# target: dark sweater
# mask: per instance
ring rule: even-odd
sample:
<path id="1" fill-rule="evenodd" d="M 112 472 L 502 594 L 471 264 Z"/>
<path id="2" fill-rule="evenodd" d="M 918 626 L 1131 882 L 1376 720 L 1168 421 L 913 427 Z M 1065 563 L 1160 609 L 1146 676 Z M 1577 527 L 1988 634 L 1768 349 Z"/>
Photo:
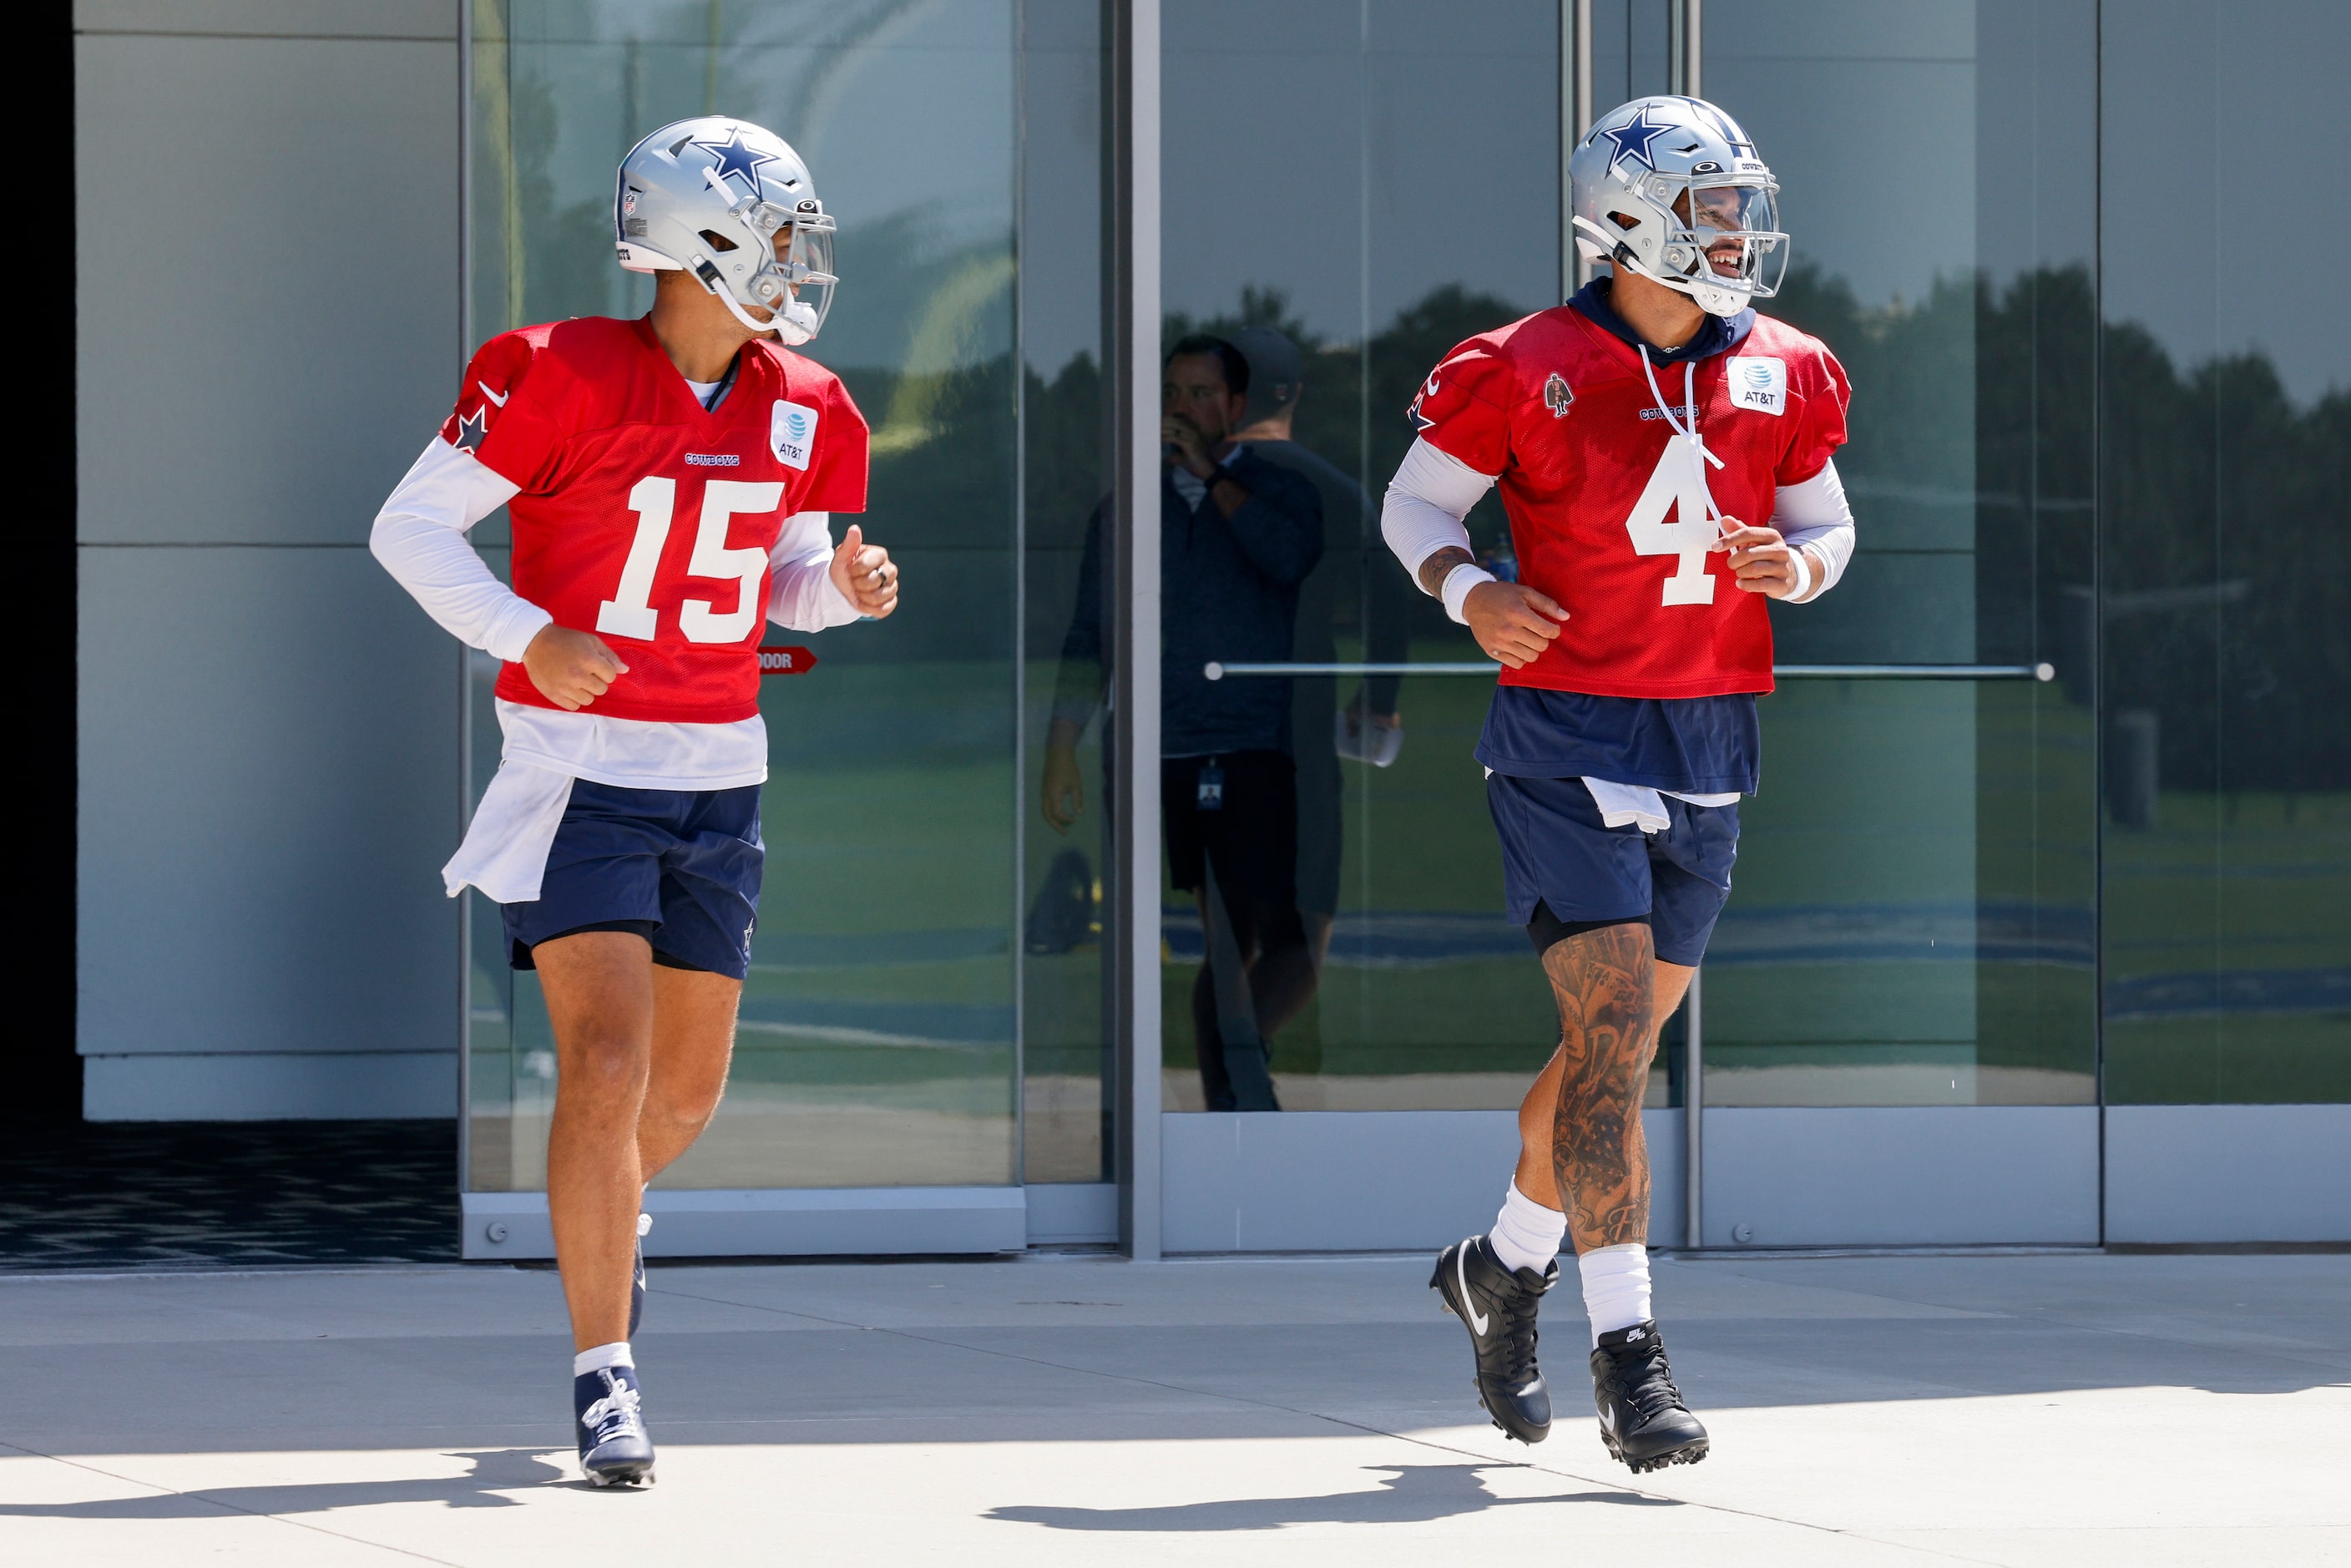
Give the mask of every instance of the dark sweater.
<path id="1" fill-rule="evenodd" d="M 1166 473 L 1162 479 L 1162 754 L 1169 758 L 1289 747 L 1291 682 L 1276 677 L 1240 677 L 1210 683 L 1202 673 L 1206 663 L 1280 663 L 1292 658 L 1299 586 L 1321 559 L 1324 544 L 1321 499 L 1312 482 L 1259 458 L 1246 447 L 1224 465 L 1249 497 L 1230 518 L 1224 517 L 1211 496 L 1188 507 Z M 1088 527 L 1075 611 L 1062 650 L 1063 666 L 1057 713 L 1096 701 L 1108 663 L 1102 620 L 1109 561 L 1102 537 L 1108 503 L 1096 508 Z"/>

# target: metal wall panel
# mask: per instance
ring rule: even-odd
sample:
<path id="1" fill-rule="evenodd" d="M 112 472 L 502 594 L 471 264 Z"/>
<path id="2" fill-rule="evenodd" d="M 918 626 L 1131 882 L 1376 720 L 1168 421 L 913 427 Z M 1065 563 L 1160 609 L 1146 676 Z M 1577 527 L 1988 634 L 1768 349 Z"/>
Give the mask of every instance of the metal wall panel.
<path id="1" fill-rule="evenodd" d="M 2098 1113 L 2094 1106 L 1746 1108 L 1708 1106 L 1704 1113 L 1703 1244 L 1708 1248 L 2095 1244 L 2098 1239 Z"/>
<path id="2" fill-rule="evenodd" d="M 2336 1104 L 2112 1106 L 2106 1112 L 2106 1239 L 2110 1243 L 2351 1242 L 2351 1105 Z"/>
<path id="3" fill-rule="evenodd" d="M 77 39 L 77 222 L 78 261 L 78 537 L 82 542 L 250 542 L 361 545 L 375 507 L 432 436 L 455 393 L 458 347 L 457 62 L 455 43 L 105 35 Z"/>
<path id="4" fill-rule="evenodd" d="M 361 549 L 85 549 L 80 562 L 78 1046 L 85 1056 L 179 1052 L 455 1051 L 459 968 L 456 904 L 444 897 L 435 870 L 456 841 L 456 651 Z M 336 1115 L 368 1115 L 381 1103 L 362 1074 Z M 208 1103 L 205 1115 L 284 1114 L 266 1095 L 248 1112 Z"/>
<path id="5" fill-rule="evenodd" d="M 1162 1120 L 1165 1246 L 1168 1252 L 1327 1251 L 1433 1249 L 1489 1228 L 1510 1178 L 1520 1146 L 1515 1111 L 1238 1113 L 1168 1113 Z M 1653 1169 L 1652 1241 L 1661 1247 L 1679 1245 L 1683 1207 L 1681 1114 L 1673 1110 L 1643 1113 Z"/>
<path id="6" fill-rule="evenodd" d="M 78 517 L 78 1048 L 85 1057 L 85 1113 L 102 1119 L 452 1114 L 457 1015 L 457 921 L 433 873 L 456 837 L 457 653 L 364 551 L 372 512 L 431 434 L 451 393 L 459 349 L 456 5 L 86 1 L 76 7 Z"/>
<path id="7" fill-rule="evenodd" d="M 998 1253 L 1020 1250 L 1029 1243 L 1029 1225 L 1023 1187 L 1000 1187 L 651 1190 L 643 1201 L 654 1222 L 644 1241 L 649 1258 Z M 544 1192 L 480 1193 L 464 1193 L 463 1256 L 469 1260 L 547 1260 L 555 1254 Z"/>

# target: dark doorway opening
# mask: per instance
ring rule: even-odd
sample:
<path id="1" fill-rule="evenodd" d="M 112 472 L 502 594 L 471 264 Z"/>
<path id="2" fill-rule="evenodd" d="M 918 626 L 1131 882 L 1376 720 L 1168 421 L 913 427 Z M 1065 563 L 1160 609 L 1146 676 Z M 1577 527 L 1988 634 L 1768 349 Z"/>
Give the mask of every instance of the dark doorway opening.
<path id="1" fill-rule="evenodd" d="M 452 1121 L 172 1123 L 87 1123 L 77 1121 L 10 1129 L 6 1178 L 0 1185 L 0 1272 L 458 1261 L 459 1205 L 455 1190 L 455 1124 Z"/>

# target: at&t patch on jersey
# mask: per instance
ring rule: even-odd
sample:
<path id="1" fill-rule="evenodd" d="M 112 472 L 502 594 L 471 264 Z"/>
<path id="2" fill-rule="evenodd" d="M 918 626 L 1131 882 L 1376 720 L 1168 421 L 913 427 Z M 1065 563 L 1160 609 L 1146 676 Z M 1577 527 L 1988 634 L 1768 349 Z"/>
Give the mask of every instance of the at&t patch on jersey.
<path id="1" fill-rule="evenodd" d="M 1727 368 L 1729 398 L 1734 407 L 1750 409 L 1778 416 L 1785 413 L 1787 399 L 1787 361 L 1777 357 L 1729 357 Z"/>
<path id="2" fill-rule="evenodd" d="M 786 465 L 803 470 L 809 468 L 814 446 L 819 417 L 816 409 L 796 402 L 779 400 L 773 406 L 771 423 L 771 448 L 777 459 Z"/>

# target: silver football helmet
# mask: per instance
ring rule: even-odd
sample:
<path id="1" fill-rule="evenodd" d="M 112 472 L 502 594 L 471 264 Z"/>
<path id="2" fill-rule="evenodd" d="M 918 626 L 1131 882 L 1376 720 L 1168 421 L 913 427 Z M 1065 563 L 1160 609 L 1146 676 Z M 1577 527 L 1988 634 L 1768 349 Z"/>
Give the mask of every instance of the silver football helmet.
<path id="1" fill-rule="evenodd" d="M 742 324 L 762 334 L 773 330 L 787 344 L 802 344 L 816 336 L 828 312 L 838 280 L 831 268 L 835 221 L 824 213 L 804 162 L 787 142 L 757 124 L 726 117 L 701 117 L 669 124 L 643 139 L 623 158 L 617 176 L 614 217 L 618 261 L 632 272 L 684 269 L 721 299 Z M 754 308 L 772 313 L 767 320 L 752 315 Z"/>
<path id="2" fill-rule="evenodd" d="M 1728 318 L 1776 293 L 1789 254 L 1788 236 L 1776 227 L 1776 182 L 1738 124 L 1710 102 L 1685 97 L 1659 96 L 1634 100 L 1601 116 L 1573 152 L 1570 166 L 1576 240 L 1585 256 L 1626 268 L 1688 296 L 1710 314 Z"/>

